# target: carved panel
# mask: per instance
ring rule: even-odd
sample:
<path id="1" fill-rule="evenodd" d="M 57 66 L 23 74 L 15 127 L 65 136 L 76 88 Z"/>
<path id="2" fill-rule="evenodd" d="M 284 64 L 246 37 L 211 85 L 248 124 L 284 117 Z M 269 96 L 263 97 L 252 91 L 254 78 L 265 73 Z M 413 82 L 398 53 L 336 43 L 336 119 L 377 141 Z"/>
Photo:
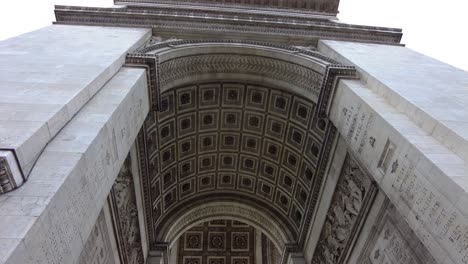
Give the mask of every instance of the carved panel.
<path id="1" fill-rule="evenodd" d="M 383 205 L 371 231 L 367 238 L 364 248 L 359 256 L 358 263 L 367 264 L 435 264 L 436 262 L 429 251 L 425 247 L 414 232 L 405 221 L 392 203 L 387 198 Z"/>
<path id="2" fill-rule="evenodd" d="M 242 8 L 265 8 L 298 9 L 306 11 L 314 11 L 335 14 L 338 12 L 338 8 L 339 0 L 306 0 L 308 1 L 300 0 L 246 0 L 241 1 L 219 0 L 203 0 L 194 2 L 189 0 L 170 1 L 168 0 L 128 0 L 122 1 L 118 0 L 114 0 L 115 3 L 132 4 L 171 4 L 176 5 L 180 4 L 205 5 L 216 6 L 220 7 L 224 6 Z"/>
<path id="3" fill-rule="evenodd" d="M 14 189 L 15 188 L 14 184 L 13 177 L 6 159 L 2 157 L 0 157 L 0 194 L 8 192 Z"/>
<path id="4" fill-rule="evenodd" d="M 78 262 L 80 264 L 114 264 L 115 262 L 109 234 L 107 224 L 105 218 L 104 211 L 101 211 L 95 224 L 88 238 L 80 255 Z"/>
<path id="5" fill-rule="evenodd" d="M 122 264 L 140 264 L 144 263 L 138 218 L 138 211 L 136 203 L 136 197 L 132 171 L 130 154 L 126 159 L 121 169 L 111 190 L 109 198 L 110 200 L 114 224 L 116 228 L 116 232 Z"/>
<path id="6" fill-rule="evenodd" d="M 320 237 L 316 247 L 312 261 L 313 264 L 330 264 L 345 263 L 349 253 L 356 239 L 359 234 L 360 228 L 367 216 L 368 211 L 371 206 L 377 190 L 376 183 L 362 171 L 349 153 L 346 158 L 334 193 L 332 199 Z"/>
<path id="7" fill-rule="evenodd" d="M 196 263 L 205 264 L 230 264 L 239 263 L 254 264 L 255 252 L 255 230 L 254 228 L 240 222 L 228 220 L 213 220 L 196 226 L 185 232 L 179 239 L 178 260 L 178 264 L 187 264 L 192 263 L 196 259 Z"/>

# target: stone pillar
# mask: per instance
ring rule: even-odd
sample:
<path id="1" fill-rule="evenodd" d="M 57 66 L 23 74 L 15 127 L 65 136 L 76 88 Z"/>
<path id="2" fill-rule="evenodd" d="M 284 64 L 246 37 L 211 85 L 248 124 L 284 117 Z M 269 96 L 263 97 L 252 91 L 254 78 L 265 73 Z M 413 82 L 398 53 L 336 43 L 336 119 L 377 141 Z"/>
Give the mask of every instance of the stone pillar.
<path id="1" fill-rule="evenodd" d="M 331 120 L 345 139 L 353 154 L 373 177 L 424 245 L 439 263 L 468 263 L 468 211 L 466 205 L 468 201 L 468 109 L 468 73 L 425 56 L 403 47 L 329 41 L 324 41 L 319 44 L 319 51 L 346 64 L 356 66 L 361 80 L 341 80 L 336 91 L 330 115 Z"/>
<path id="2" fill-rule="evenodd" d="M 47 144 L 80 109 L 117 73 L 125 61 L 126 54 L 143 44 L 150 36 L 150 31 L 145 29 L 54 25 L 0 42 L 0 193 L 10 191 L 22 185 L 28 178 L 35 163 Z"/>
<path id="3" fill-rule="evenodd" d="M 305 256 L 301 253 L 296 252 L 294 253 L 290 253 L 288 260 L 288 264 L 304 264 L 306 263 L 304 257 Z"/>
<path id="4" fill-rule="evenodd" d="M 150 35 L 150 30 L 117 28 L 66 26 L 52 26 L 47 28 L 5 41 L 0 43 L 0 50 L 4 56 L 0 56 L 0 67 L 9 67 L 12 71 L 0 70 L 0 89 L 7 95 L 0 98 L 0 118 L 6 117 L 8 121 L 0 120 L 0 144 L 10 144 L 18 156 L 18 161 L 24 172 L 30 171 L 28 181 L 17 189 L 0 195 L 0 263 L 76 263 L 79 256 L 120 169 L 131 148 L 149 110 L 149 102 L 145 69 L 122 68 L 127 51 L 139 46 Z M 27 154 L 20 158 L 21 153 Z"/>
<path id="5" fill-rule="evenodd" d="M 146 264 L 164 264 L 164 252 L 162 251 L 150 251 L 147 259 Z"/>

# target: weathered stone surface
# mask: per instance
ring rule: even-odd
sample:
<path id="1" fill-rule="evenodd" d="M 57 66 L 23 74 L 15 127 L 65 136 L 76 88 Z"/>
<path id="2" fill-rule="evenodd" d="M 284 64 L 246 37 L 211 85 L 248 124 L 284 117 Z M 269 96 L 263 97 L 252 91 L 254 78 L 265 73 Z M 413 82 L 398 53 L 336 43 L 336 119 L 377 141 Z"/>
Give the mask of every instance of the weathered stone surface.
<path id="1" fill-rule="evenodd" d="M 332 41 L 321 41 L 318 49 L 325 54 L 343 63 L 356 66 L 363 82 L 374 92 L 387 101 L 397 110 L 405 115 L 425 132 L 440 142 L 447 148 L 468 163 L 468 72 L 462 70 L 436 60 L 407 48 L 392 46 Z M 433 156 L 434 163 L 442 163 L 442 159 L 451 159 L 452 163 L 456 158 L 445 155 Z"/>
<path id="2" fill-rule="evenodd" d="M 145 70 L 141 69 L 123 68 L 105 85 L 55 137 L 40 156 L 27 183 L 20 188 L 2 196 L 0 200 L 0 225 L 3 229 L 0 233 L 0 243 L 6 245 L 1 249 L 0 263 L 74 263 L 78 258 L 84 244 L 84 238 L 88 237 L 121 167 L 149 110 L 149 103 Z M 17 239 L 22 241 L 15 245 Z"/>
<path id="3" fill-rule="evenodd" d="M 360 228 L 366 219 L 368 211 L 373 201 L 376 191 L 376 187 L 371 178 L 369 178 L 357 164 L 350 154 L 348 154 L 341 169 L 340 177 L 336 186 L 319 239 L 311 263 L 316 264 L 324 263 L 328 264 L 347 263 L 348 256 L 353 247 L 355 240 L 359 236 Z"/>
<path id="4" fill-rule="evenodd" d="M 273 9 L 275 8 L 284 9 L 293 9 L 291 12 L 295 9 L 305 11 L 312 11 L 333 14 L 337 14 L 338 10 L 339 0 L 309 0 L 305 1 L 301 0 L 265 0 L 261 1 L 255 0 L 249 0 L 237 1 L 233 4 L 231 1 L 219 0 L 203 0 L 194 2 L 189 0 L 180 0 L 174 3 L 176 1 L 161 0 L 125 0 L 127 1 L 114 0 L 114 3 L 129 5 L 140 5 L 138 4 L 146 5 L 150 4 L 154 5 L 173 4 L 179 5 L 184 4 L 217 6 L 220 7 L 224 6 L 229 7 L 254 9 L 263 8 Z"/>
<path id="5" fill-rule="evenodd" d="M 337 88 L 336 95 L 330 118 L 344 137 L 355 155 L 363 164 L 379 184 L 380 188 L 384 191 L 415 233 L 439 263 L 450 260 L 456 263 L 463 263 L 468 256 L 465 237 L 468 236 L 468 216 L 465 202 L 468 196 L 465 186 L 458 182 L 465 177 L 467 164 L 455 154 L 414 123 L 405 114 L 398 111 L 384 99 L 364 86 L 360 81 L 341 81 Z M 453 171 L 449 170 L 453 165 L 460 166 L 459 175 L 452 175 Z M 433 148 L 427 148 L 428 144 Z M 436 156 L 439 160 L 435 161 Z"/>
<path id="6" fill-rule="evenodd" d="M 105 216 L 104 210 L 102 210 L 97 220 L 89 237 L 85 242 L 84 246 L 77 263 L 80 264 L 91 264 L 95 263 L 102 264 L 116 264 L 113 254 L 112 242 L 110 241 L 115 238 L 110 236 L 109 232 L 108 230 L 113 227 L 108 225 Z"/>
<path id="7" fill-rule="evenodd" d="M 126 53 L 141 45 L 149 36 L 149 30 L 143 29 L 114 28 L 106 27 L 90 27 L 54 25 L 0 42 L 0 149 L 11 149 L 15 152 L 17 159 L 25 177 L 27 177 L 39 155 L 46 145 L 58 132 L 83 106 L 119 69 L 124 64 Z"/>
<path id="8" fill-rule="evenodd" d="M 135 189 L 134 177 L 132 170 L 132 161 L 130 153 L 120 170 L 115 182 L 111 190 L 109 198 L 112 215 L 116 229 L 116 235 L 118 240 L 121 256 L 124 263 L 135 264 L 143 264 L 144 260 L 141 237 L 138 215 L 137 200 Z"/>

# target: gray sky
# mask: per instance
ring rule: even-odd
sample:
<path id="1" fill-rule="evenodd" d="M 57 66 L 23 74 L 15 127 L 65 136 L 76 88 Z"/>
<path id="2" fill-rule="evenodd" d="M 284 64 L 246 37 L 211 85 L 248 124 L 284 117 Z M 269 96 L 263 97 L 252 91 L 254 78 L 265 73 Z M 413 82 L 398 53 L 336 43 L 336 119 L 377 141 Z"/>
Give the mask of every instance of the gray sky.
<path id="1" fill-rule="evenodd" d="M 404 36 L 402 42 L 408 47 L 445 62 L 468 71 L 468 17 L 465 13 L 468 9 L 468 0 L 355 0 L 341 0 L 339 17 L 341 21 L 349 23 L 377 26 L 382 26 L 403 28 Z M 0 9 L 0 40 L 8 38 L 36 29 L 49 25 L 54 19 L 53 4 L 68 5 L 101 6 L 113 6 L 113 0 L 4 0 Z"/>

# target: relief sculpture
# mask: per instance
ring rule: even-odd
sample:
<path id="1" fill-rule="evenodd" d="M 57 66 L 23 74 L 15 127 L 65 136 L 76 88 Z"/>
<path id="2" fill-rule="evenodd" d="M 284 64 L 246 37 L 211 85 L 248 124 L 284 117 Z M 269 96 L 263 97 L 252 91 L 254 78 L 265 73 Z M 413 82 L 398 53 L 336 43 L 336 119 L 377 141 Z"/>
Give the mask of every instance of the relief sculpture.
<path id="1" fill-rule="evenodd" d="M 140 264 L 144 263 L 139 226 L 135 192 L 132 172 L 131 169 L 131 160 L 129 155 L 125 161 L 112 188 L 110 198 L 112 207 L 114 222 L 116 229 L 117 238 L 120 248 L 122 263 L 127 264 Z"/>
<path id="2" fill-rule="evenodd" d="M 330 264 L 343 263 L 358 233 L 361 224 L 365 218 L 367 212 L 376 192 L 375 186 L 371 179 L 365 175 L 348 153 L 348 155 L 343 165 L 340 177 L 331 202 L 314 255 L 312 262 L 314 264 L 321 264 L 325 263 Z"/>

